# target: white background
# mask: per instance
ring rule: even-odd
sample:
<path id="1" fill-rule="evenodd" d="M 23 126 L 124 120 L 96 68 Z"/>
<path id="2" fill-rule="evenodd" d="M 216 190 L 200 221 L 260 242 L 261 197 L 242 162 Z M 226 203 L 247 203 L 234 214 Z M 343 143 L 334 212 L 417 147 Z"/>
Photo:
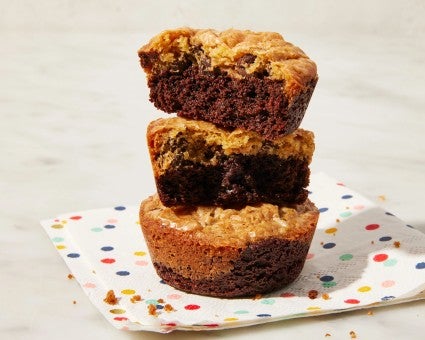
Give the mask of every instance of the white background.
<path id="1" fill-rule="evenodd" d="M 93 307 L 75 282 L 66 278 L 68 270 L 39 225 L 38 220 L 66 212 L 125 204 L 135 204 L 155 190 L 144 137 L 148 121 L 165 114 L 156 111 L 148 100 L 145 77 L 138 64 L 137 49 L 153 35 L 164 29 L 187 25 L 198 28 L 238 28 L 276 31 L 300 47 L 317 63 L 320 78 L 302 126 L 315 132 L 317 148 L 312 166 L 313 171 L 322 171 L 339 179 L 425 233 L 424 203 L 425 181 L 425 65 L 425 2 L 420 0 L 300 1 L 219 1 L 12 1 L 0 0 L 0 201 L 0 262 L 2 270 L 0 284 L 0 339 L 69 339 L 99 336 L 105 339 L 166 338 L 162 335 L 147 333 L 124 333 L 113 329 Z M 333 339 L 349 339 L 349 330 L 355 330 L 359 339 L 419 339 L 425 332 L 425 307 L 423 301 L 404 305 L 375 309 L 373 317 L 362 311 L 298 320 L 294 320 L 236 330 L 207 333 L 174 333 L 175 338 L 294 338 L 321 339 L 329 332 Z"/>

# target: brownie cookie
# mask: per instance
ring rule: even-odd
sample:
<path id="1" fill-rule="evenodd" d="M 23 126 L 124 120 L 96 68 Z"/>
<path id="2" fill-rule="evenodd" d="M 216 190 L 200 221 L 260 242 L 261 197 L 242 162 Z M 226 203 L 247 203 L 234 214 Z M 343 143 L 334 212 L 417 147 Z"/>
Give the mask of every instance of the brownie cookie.
<path id="1" fill-rule="evenodd" d="M 148 146 L 158 193 L 164 206 L 179 206 L 209 205 L 225 207 L 241 207 L 248 204 L 254 204 L 262 202 L 275 204 L 294 203 L 303 203 L 307 197 L 310 171 L 309 167 L 314 149 L 314 137 L 312 132 L 300 129 L 270 142 L 255 132 L 238 129 L 230 131 L 218 127 L 211 123 L 175 117 L 166 119 L 159 119 L 149 124 L 147 134 Z"/>
<path id="2" fill-rule="evenodd" d="M 192 207 L 167 208 L 163 206 L 156 194 L 143 201 L 140 210 L 140 223 L 155 268 L 158 274 L 166 283 L 180 290 L 195 294 L 229 298 L 253 296 L 257 294 L 264 294 L 279 289 L 295 280 L 302 270 L 315 229 L 319 214 L 314 204 L 307 200 L 302 205 L 280 206 L 263 203 L 256 206 L 247 206 L 241 209 L 224 209 L 216 207 Z"/>
<path id="3" fill-rule="evenodd" d="M 165 31 L 155 37 L 138 51 L 141 65 L 146 72 L 150 91 L 150 99 L 158 109 L 171 113 L 176 112 L 178 116 L 199 120 L 208 121 L 229 129 L 239 128 L 257 132 L 267 139 L 274 139 L 292 132 L 299 127 L 302 120 L 318 79 L 315 63 L 299 48 L 285 41 L 280 34 L 269 32 L 257 32 L 231 29 L 221 32 L 210 29 L 201 29 L 183 28 Z"/>

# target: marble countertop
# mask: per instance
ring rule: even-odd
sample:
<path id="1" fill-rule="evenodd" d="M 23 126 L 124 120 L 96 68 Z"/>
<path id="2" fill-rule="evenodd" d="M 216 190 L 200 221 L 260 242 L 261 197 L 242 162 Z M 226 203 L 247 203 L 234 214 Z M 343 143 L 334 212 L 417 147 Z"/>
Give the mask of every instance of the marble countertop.
<path id="1" fill-rule="evenodd" d="M 135 204 L 155 190 L 145 140 L 145 130 L 149 121 L 165 115 L 155 110 L 149 101 L 144 75 L 139 67 L 136 51 L 149 35 L 137 33 L 64 33 L 48 31 L 0 31 L 0 69 L 2 88 L 0 95 L 0 165 L 1 211 L 0 258 L 1 268 L 0 295 L 0 339 L 85 339 L 90 335 L 105 339 L 161 339 L 167 335 L 142 332 L 131 333 L 114 329 L 93 306 L 75 281 L 67 278 L 69 271 L 39 224 L 39 220 L 61 213 L 126 204 Z M 424 202 L 425 182 L 425 121 L 424 116 L 425 94 L 425 43 L 412 37 L 360 35 L 350 36 L 327 35 L 320 38 L 292 33 L 287 39 L 300 45 L 318 64 L 320 79 L 302 126 L 315 132 L 317 146 L 312 167 L 313 172 L 323 172 L 342 181 L 419 230 L 425 232 Z M 354 331 L 359 339 L 421 339 L 425 333 L 425 301 L 418 301 L 392 306 L 351 312 L 291 320 L 232 330 L 195 333 L 175 332 L 172 336 L 176 339 L 224 338 L 228 339 L 287 338 L 321 339 L 330 334 L 330 339 L 350 339 L 350 331 Z"/>

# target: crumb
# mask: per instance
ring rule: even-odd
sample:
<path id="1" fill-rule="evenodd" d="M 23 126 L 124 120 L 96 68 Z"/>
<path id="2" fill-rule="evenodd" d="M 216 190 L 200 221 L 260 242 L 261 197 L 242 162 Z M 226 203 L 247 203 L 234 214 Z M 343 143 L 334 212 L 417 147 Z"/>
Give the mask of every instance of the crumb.
<path id="1" fill-rule="evenodd" d="M 130 301 L 133 303 L 139 302 L 143 300 L 142 299 L 140 295 L 135 295 L 131 297 Z"/>
<path id="2" fill-rule="evenodd" d="M 150 304 L 147 306 L 149 315 L 156 316 L 157 316 L 157 309 L 155 304 Z"/>
<path id="3" fill-rule="evenodd" d="M 73 303 L 75 305 L 77 303 L 76 300 L 73 300 L 72 304 Z"/>
<path id="4" fill-rule="evenodd" d="M 367 312 L 367 316 L 368 315 L 370 316 L 374 314 L 372 310 L 370 310 Z"/>
<path id="5" fill-rule="evenodd" d="M 357 334 L 353 331 L 351 331 L 349 332 L 351 339 L 356 339 L 357 338 Z"/>
<path id="6" fill-rule="evenodd" d="M 374 241 L 372 239 L 371 244 L 374 244 Z"/>
<path id="7" fill-rule="evenodd" d="M 320 242 L 320 245 L 324 245 L 324 242 Z"/>
<path id="8" fill-rule="evenodd" d="M 171 306 L 173 305 L 167 304 L 164 305 L 164 310 L 167 312 L 171 312 L 176 310 Z"/>
<path id="9" fill-rule="evenodd" d="M 160 304 L 164 303 L 164 300 L 161 298 L 156 301 Z"/>
<path id="10" fill-rule="evenodd" d="M 72 274 L 68 274 L 67 277 L 69 279 L 73 279 L 74 277 Z"/>
<path id="11" fill-rule="evenodd" d="M 326 337 L 330 337 L 332 335 L 330 333 L 326 333 L 325 336 Z"/>
<path id="12" fill-rule="evenodd" d="M 324 300 L 329 300 L 330 298 L 329 294 L 325 293 L 324 294 L 323 292 L 322 297 Z"/>
<path id="13" fill-rule="evenodd" d="M 395 248 L 399 248 L 400 246 L 400 242 L 398 241 L 396 241 L 393 243 Z"/>
<path id="14" fill-rule="evenodd" d="M 340 219 L 335 219 L 337 220 L 335 221 L 339 223 L 340 221 Z"/>
<path id="15" fill-rule="evenodd" d="M 311 299 L 316 299 L 318 295 L 318 291 L 316 290 L 310 290 L 308 293 L 308 297 Z"/>
<path id="16" fill-rule="evenodd" d="M 253 298 L 253 300 L 258 300 L 262 298 L 262 295 L 260 294 L 256 294 Z"/>
<path id="17" fill-rule="evenodd" d="M 379 195 L 378 198 L 380 201 L 385 201 L 386 200 L 386 196 L 384 195 Z"/>
<path id="18" fill-rule="evenodd" d="M 105 299 L 103 301 L 108 304 L 112 305 L 116 305 L 118 303 L 118 299 L 117 299 L 113 290 L 109 290 L 106 295 Z"/>

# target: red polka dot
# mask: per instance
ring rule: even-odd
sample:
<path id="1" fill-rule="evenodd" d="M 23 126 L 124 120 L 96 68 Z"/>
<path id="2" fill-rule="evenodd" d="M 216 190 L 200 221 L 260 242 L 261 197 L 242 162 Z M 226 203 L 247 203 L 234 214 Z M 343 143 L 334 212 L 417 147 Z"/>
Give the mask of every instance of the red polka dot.
<path id="1" fill-rule="evenodd" d="M 366 226 L 365 229 L 369 231 L 375 230 L 379 228 L 381 226 L 378 224 L 370 224 Z"/>
<path id="2" fill-rule="evenodd" d="M 114 317 L 114 320 L 119 321 L 125 321 L 129 319 L 126 317 Z"/>
<path id="3" fill-rule="evenodd" d="M 288 298 L 295 297 L 295 294 L 289 292 L 285 292 L 281 294 L 280 293 L 280 297 Z"/>
<path id="4" fill-rule="evenodd" d="M 187 310 L 196 310 L 200 308 L 200 306 L 195 304 L 188 304 L 190 305 L 186 305 L 184 308 Z"/>
<path id="5" fill-rule="evenodd" d="M 164 324 L 161 325 L 171 327 L 175 327 L 178 325 L 176 323 L 172 322 Z"/>
<path id="6" fill-rule="evenodd" d="M 376 254 L 373 258 L 374 261 L 377 262 L 382 262 L 388 259 L 388 256 L 389 255 L 381 253 L 383 254 Z"/>
<path id="7" fill-rule="evenodd" d="M 111 264 L 115 262 L 116 262 L 116 260 L 112 258 L 105 258 L 100 260 L 102 261 L 100 262 L 107 264 Z"/>
<path id="8" fill-rule="evenodd" d="M 70 219 L 73 220 L 78 220 L 82 218 L 82 216 L 71 216 Z"/>
<path id="9" fill-rule="evenodd" d="M 203 326 L 214 328 L 212 327 L 217 327 L 220 325 L 218 324 L 206 324 Z"/>
<path id="10" fill-rule="evenodd" d="M 346 303 L 349 304 L 359 304 L 360 302 L 359 300 L 355 299 L 348 299 L 343 301 Z"/>

